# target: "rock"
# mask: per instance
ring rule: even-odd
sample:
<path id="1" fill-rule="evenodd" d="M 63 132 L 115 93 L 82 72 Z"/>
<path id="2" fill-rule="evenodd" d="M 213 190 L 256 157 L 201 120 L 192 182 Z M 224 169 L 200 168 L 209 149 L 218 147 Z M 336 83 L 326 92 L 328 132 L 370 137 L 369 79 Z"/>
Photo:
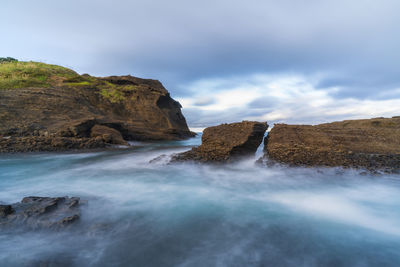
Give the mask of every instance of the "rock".
<path id="1" fill-rule="evenodd" d="M 244 156 L 254 155 L 254 154 L 261 143 L 264 135 L 268 127 L 267 123 L 256 122 L 252 121 L 244 121 L 239 123 L 223 124 L 205 129 L 202 136 L 202 144 L 198 147 L 194 148 L 189 151 L 174 155 L 171 161 L 174 162 L 188 161 L 211 162 L 227 162 L 232 161 Z"/>
<path id="2" fill-rule="evenodd" d="M 4 83 L 0 83 L 4 88 L 0 88 L 0 138 L 0 152 L 53 151 L 80 149 L 103 148 L 107 142 L 126 144 L 123 140 L 178 140 L 195 136 L 188 128 L 179 103 L 170 97 L 169 93 L 158 80 L 142 79 L 131 76 L 115 76 L 100 78 L 87 75 L 80 75 L 71 70 L 57 66 L 34 62 L 4 63 L 5 64 L 19 64 L 17 69 L 13 75 L 13 79 L 19 79 L 17 71 L 22 69 L 20 78 L 21 82 L 10 81 L 10 87 L 4 87 L 8 84 L 6 80 L 8 76 L 0 74 L 0 79 L 4 79 Z M 107 140 L 96 139 L 91 137 L 92 129 L 94 127 L 104 126 L 115 130 Z M 48 78 L 44 82 L 28 75 L 37 71 L 47 71 L 42 74 Z M 35 83 L 29 84 L 31 80 Z"/>
<path id="3" fill-rule="evenodd" d="M 21 202 L 10 205 L 0 205 L 0 226 L 15 226 L 22 225 L 32 229 L 49 228 L 55 228 L 55 229 L 68 226 L 78 221 L 80 217 L 80 199 L 76 197 L 58 197 L 54 198 L 48 197 L 31 197 L 24 197 Z"/>
<path id="4" fill-rule="evenodd" d="M 338 166 L 371 169 L 395 170 L 400 168 L 400 118 L 374 118 L 376 119 L 356 120 L 348 120 L 340 122 L 327 123 L 313 126 L 309 125 L 296 125 L 276 124 L 265 139 L 265 158 L 278 162 L 292 165 L 315 166 Z"/>
<path id="5" fill-rule="evenodd" d="M 11 205 L 0 205 L 0 217 L 4 217 L 13 213 L 14 211 Z"/>
<path id="6" fill-rule="evenodd" d="M 130 146 L 128 142 L 124 140 L 120 132 L 112 128 L 102 125 L 96 125 L 91 128 L 91 133 L 90 135 L 92 138 L 101 137 L 102 139 L 105 143 Z"/>

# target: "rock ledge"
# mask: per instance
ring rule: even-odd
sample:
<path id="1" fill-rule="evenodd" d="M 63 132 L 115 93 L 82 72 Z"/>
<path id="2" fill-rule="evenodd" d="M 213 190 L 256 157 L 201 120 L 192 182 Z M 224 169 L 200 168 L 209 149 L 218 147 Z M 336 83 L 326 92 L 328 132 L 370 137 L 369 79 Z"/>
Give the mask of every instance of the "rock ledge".
<path id="1" fill-rule="evenodd" d="M 265 158 L 271 160 L 282 163 L 298 166 L 338 166 L 358 168 L 363 168 L 371 170 L 383 170 L 392 171 L 400 168 L 400 117 L 392 118 L 380 118 L 360 120 L 350 120 L 339 122 L 327 123 L 313 126 L 311 125 L 296 125 L 276 124 L 269 133 L 264 142 Z"/>

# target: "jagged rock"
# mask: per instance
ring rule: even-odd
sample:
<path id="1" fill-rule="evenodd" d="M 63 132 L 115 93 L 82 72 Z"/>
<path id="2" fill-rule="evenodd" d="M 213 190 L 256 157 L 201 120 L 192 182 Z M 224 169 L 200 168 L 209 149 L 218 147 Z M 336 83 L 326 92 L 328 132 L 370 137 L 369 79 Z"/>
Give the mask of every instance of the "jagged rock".
<path id="1" fill-rule="evenodd" d="M 202 144 L 198 147 L 194 148 L 189 151 L 174 155 L 171 161 L 173 162 L 188 161 L 213 162 L 227 162 L 232 161 L 244 156 L 253 155 L 261 143 L 264 135 L 268 127 L 267 123 L 256 122 L 252 121 L 245 121 L 238 123 L 224 124 L 217 126 L 205 128 L 202 137 Z"/>
<path id="2" fill-rule="evenodd" d="M 76 197 L 58 197 L 54 198 L 48 197 L 32 197 L 24 197 L 21 202 L 10 205 L 0 205 L 0 226 L 25 226 L 32 229 L 49 228 L 58 228 L 70 225 L 79 220 L 80 216 L 80 199 Z"/>
<path id="3" fill-rule="evenodd" d="M 80 75 L 71 70 L 57 66 L 34 62 L 1 63 L 10 64 L 10 68 L 16 65 L 17 69 L 13 73 L 13 80 L 8 82 L 8 75 L 0 73 L 0 137 L 0 152 L 53 151 L 94 148 L 104 148 L 109 141 L 127 144 L 122 140 L 177 140 L 195 136 L 187 127 L 186 121 L 181 112 L 181 105 L 170 97 L 168 92 L 159 81 L 128 76 L 114 76 L 102 78 L 93 77 L 89 75 Z M 114 139 L 118 134 L 114 132 L 110 141 L 91 137 L 92 127 L 105 126 L 119 132 L 122 137 Z M 38 80 L 36 76 L 29 77 L 29 73 L 42 73 L 45 79 Z M 13 82 L 18 78 L 22 79 L 20 83 Z"/>
<path id="4" fill-rule="evenodd" d="M 313 126 L 309 125 L 296 125 L 276 124 L 272 129 L 264 141 L 266 158 L 278 162 L 294 165 L 317 166 L 338 166 L 364 168 L 372 170 L 375 169 L 391 170 L 400 169 L 400 117 L 392 118 L 380 118 L 361 120 L 351 120 L 322 124 Z"/>
<path id="5" fill-rule="evenodd" d="M 129 143 L 124 140 L 120 132 L 112 128 L 102 125 L 96 125 L 91 128 L 91 133 L 90 135 L 92 138 L 101 137 L 104 142 L 106 143 L 122 145 L 125 145 L 129 146 Z"/>

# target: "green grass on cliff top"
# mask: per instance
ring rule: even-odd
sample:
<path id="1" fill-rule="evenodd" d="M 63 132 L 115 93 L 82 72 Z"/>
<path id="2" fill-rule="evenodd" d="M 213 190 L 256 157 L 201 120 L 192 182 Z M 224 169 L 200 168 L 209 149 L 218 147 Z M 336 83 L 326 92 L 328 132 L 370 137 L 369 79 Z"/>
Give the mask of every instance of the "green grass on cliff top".
<path id="1" fill-rule="evenodd" d="M 0 63 L 0 89 L 9 89 L 31 87 L 49 87 L 51 82 L 51 78 L 58 77 L 71 78 L 78 75 L 77 73 L 72 70 L 60 66 L 47 64 L 38 62 L 27 62 L 14 61 L 10 62 L 4 62 Z"/>
<path id="2" fill-rule="evenodd" d="M 81 75 L 70 69 L 56 65 L 52 65 L 38 62 L 25 62 L 13 60 L 12 61 L 7 60 L 3 61 L 0 61 L 0 90 L 21 88 L 38 87 L 50 87 L 58 85 L 74 88 L 95 88 L 102 97 L 113 103 L 124 101 L 126 98 L 126 93 L 137 89 L 141 86 L 133 85 L 117 85 L 101 79 L 87 75 Z"/>

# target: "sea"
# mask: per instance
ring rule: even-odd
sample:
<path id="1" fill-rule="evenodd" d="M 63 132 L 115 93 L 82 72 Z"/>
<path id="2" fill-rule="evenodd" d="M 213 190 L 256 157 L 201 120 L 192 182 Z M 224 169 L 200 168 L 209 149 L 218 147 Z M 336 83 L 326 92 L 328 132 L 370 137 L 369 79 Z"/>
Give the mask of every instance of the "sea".
<path id="1" fill-rule="evenodd" d="M 346 266 L 400 266 L 400 174 L 373 174 L 358 170 L 335 168 L 305 168 L 276 165 L 269 166 L 257 164 L 256 160 L 262 156 L 262 145 L 254 157 L 246 158 L 239 162 L 223 165 L 209 165 L 189 163 L 168 164 L 169 155 L 188 150 L 202 141 L 199 136 L 183 141 L 157 142 L 133 142 L 131 148 L 96 152 L 5 154 L 0 156 L 0 203 L 15 203 L 27 196 L 78 196 L 87 203 L 81 206 L 81 219 L 76 225 L 58 230 L 33 230 L 18 226 L 0 229 L 0 266 L 196 266 L 202 267 L 217 266 L 288 266 L 292 267 L 327 266 L 335 267 Z"/>

